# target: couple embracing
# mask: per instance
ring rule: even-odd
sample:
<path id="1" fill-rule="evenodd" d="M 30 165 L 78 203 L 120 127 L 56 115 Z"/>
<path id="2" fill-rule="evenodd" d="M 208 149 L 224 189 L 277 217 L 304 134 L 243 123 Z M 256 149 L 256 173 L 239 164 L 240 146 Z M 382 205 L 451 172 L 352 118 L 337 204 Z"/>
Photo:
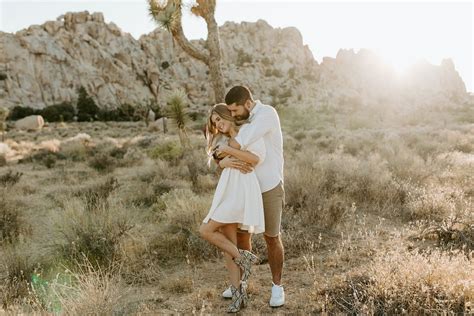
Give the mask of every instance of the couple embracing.
<path id="1" fill-rule="evenodd" d="M 227 269 L 229 273 L 230 287 L 223 292 L 223 297 L 232 299 L 227 311 L 232 313 L 237 312 L 246 305 L 248 299 L 247 286 L 251 271 L 251 266 L 260 260 L 251 252 L 251 234 L 263 233 L 267 245 L 268 257 L 272 278 L 270 306 L 277 307 L 284 305 L 284 291 L 281 283 L 284 255 L 284 250 L 280 235 L 281 218 L 284 202 L 283 173 L 283 151 L 281 126 L 277 112 L 273 107 L 254 100 L 249 89 L 244 86 L 235 86 L 226 94 L 224 103 L 214 105 L 210 111 L 206 128 L 207 148 L 208 153 L 223 169 L 214 196 L 211 208 L 200 228 L 200 233 L 203 238 L 223 251 Z"/>

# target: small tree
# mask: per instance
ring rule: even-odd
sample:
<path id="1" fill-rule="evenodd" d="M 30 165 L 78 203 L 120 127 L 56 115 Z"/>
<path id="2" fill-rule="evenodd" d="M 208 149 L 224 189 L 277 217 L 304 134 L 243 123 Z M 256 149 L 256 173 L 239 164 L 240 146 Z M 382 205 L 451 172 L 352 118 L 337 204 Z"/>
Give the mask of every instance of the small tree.
<path id="1" fill-rule="evenodd" d="M 9 114 L 9 110 L 8 109 L 4 107 L 0 107 L 0 130 L 2 133 L 2 142 L 4 142 L 5 136 L 6 126 L 6 122 L 5 122 Z"/>
<path id="2" fill-rule="evenodd" d="M 178 128 L 178 132 L 181 144 L 185 148 L 189 147 L 189 138 L 187 132 L 187 124 L 189 120 L 189 116 L 186 110 L 186 96 L 184 92 L 179 89 L 171 94 L 168 100 L 166 110 L 167 116 L 169 116 L 173 123 Z"/>
<path id="3" fill-rule="evenodd" d="M 87 92 L 83 86 L 80 86 L 78 93 L 79 95 L 77 103 L 77 113 L 78 121 L 91 121 L 97 119 L 99 113 L 99 109 L 95 102 L 87 93 Z"/>

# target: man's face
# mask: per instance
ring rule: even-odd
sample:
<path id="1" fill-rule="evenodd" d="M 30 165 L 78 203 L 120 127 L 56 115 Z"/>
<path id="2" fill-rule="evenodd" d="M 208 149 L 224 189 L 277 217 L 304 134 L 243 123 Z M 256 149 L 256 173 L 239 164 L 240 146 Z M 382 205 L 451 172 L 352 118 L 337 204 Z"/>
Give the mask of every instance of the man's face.
<path id="1" fill-rule="evenodd" d="M 245 105 L 237 105 L 237 103 L 233 103 L 229 105 L 227 105 L 227 108 L 231 111 L 231 115 L 238 120 L 245 120 L 249 118 L 250 113 L 249 109 L 251 102 L 252 101 L 248 100 L 243 104 Z"/>

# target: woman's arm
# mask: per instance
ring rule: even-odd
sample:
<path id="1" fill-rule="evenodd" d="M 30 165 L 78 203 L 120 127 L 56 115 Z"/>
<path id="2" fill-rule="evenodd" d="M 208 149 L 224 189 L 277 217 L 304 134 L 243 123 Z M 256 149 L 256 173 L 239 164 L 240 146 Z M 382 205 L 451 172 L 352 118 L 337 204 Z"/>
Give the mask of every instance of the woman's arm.
<path id="1" fill-rule="evenodd" d="M 237 149 L 232 147 L 228 145 L 220 145 L 218 150 L 223 153 L 229 154 L 230 155 L 242 161 L 246 162 L 250 164 L 254 167 L 258 164 L 260 158 L 256 155 L 248 151 Z"/>

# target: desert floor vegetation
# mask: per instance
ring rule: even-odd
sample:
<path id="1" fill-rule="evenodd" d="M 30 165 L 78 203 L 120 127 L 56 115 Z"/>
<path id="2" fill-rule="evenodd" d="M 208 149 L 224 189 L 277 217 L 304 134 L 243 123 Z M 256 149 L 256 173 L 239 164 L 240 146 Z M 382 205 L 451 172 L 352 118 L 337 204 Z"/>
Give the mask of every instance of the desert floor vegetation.
<path id="1" fill-rule="evenodd" d="M 344 111 L 278 107 L 284 136 L 286 205 L 283 217 L 283 237 L 286 253 L 284 276 L 288 304 L 273 311 L 267 303 L 271 281 L 264 242 L 261 236 L 254 237 L 254 249 L 263 260 L 256 268 L 249 287 L 250 299 L 249 313 L 308 314 L 312 313 L 385 314 L 468 314 L 474 312 L 474 213 L 472 201 L 474 194 L 474 107 L 465 106 L 454 110 L 440 109 L 385 112 L 360 109 Z M 43 312 L 74 314 L 183 313 L 220 313 L 227 304 L 219 295 L 226 286 L 226 273 L 221 253 L 198 237 L 198 227 L 209 209 L 218 176 L 215 166 L 208 168 L 203 134 L 198 125 L 188 131 L 189 143 L 186 147 L 173 127 L 167 134 L 148 130 L 143 122 L 86 122 L 82 123 L 51 123 L 40 132 L 7 131 L 0 173 L 0 300 L 3 311 L 20 313 Z"/>

